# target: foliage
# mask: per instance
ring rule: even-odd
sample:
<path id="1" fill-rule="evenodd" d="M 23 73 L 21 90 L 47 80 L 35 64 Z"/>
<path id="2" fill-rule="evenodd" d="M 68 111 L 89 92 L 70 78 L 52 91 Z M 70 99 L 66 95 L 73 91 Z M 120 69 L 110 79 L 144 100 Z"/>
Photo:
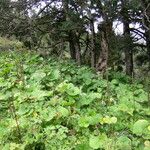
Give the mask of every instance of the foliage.
<path id="1" fill-rule="evenodd" d="M 23 46 L 24 45 L 20 42 L 16 40 L 12 40 L 2 37 L 4 38 L 0 37 L 0 48 L 1 52 L 3 50 L 12 50 L 21 49 Z"/>
<path id="2" fill-rule="evenodd" d="M 103 79 L 86 66 L 80 67 L 68 60 L 59 60 L 52 58 L 45 60 L 37 55 L 29 53 L 19 53 L 13 52 L 0 55 L 0 139 L 0 149 L 5 150 L 30 150 L 34 149 L 47 150 L 92 150 L 96 149 L 115 150 L 142 150 L 140 149 L 148 150 L 150 146 L 150 111 L 148 105 L 148 94 L 143 90 L 143 86 L 140 84 L 131 84 L 120 81 L 121 77 L 111 78 L 110 81 Z M 23 71 L 20 72 L 20 68 L 17 67 L 21 62 Z"/>

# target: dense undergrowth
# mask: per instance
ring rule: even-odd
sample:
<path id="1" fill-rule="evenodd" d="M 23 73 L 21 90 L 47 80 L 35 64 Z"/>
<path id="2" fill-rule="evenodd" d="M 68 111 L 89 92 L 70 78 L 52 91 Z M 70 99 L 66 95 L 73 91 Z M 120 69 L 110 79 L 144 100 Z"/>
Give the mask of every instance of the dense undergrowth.
<path id="1" fill-rule="evenodd" d="M 135 83 L 130 85 L 127 78 L 119 76 L 108 81 L 102 78 L 87 67 L 78 67 L 74 62 L 51 59 L 45 60 L 37 55 L 28 53 L 16 55 L 14 51 L 13 53 L 1 54 L 0 59 L 0 149 L 5 150 L 92 150 L 96 149 L 103 150 L 150 150 L 150 109 L 148 99 L 148 94 L 143 89 L 143 85 Z"/>

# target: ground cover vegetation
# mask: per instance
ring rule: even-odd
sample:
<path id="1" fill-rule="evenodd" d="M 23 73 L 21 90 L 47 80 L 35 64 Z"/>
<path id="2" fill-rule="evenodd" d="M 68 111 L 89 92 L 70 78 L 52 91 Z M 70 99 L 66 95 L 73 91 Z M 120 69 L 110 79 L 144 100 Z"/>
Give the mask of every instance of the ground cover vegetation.
<path id="1" fill-rule="evenodd" d="M 88 67 L 79 67 L 73 62 L 61 60 L 59 62 L 54 58 L 50 58 L 47 60 L 43 60 L 43 58 L 36 54 L 24 53 L 6 53 L 0 56 L 0 92 L 0 111 L 0 148 L 3 150 L 25 150 L 38 149 L 43 150 L 47 149 L 58 150 L 72 150 L 70 149 L 81 150 L 103 149 L 110 150 L 127 150 L 131 149 L 140 150 L 148 150 L 150 147 L 150 111 L 148 98 L 148 94 L 144 89 L 143 85 L 139 83 L 130 84 L 130 79 L 123 75 L 117 75 L 121 78 L 114 78 L 110 74 L 108 80 L 104 79 L 98 74 L 97 74 Z"/>

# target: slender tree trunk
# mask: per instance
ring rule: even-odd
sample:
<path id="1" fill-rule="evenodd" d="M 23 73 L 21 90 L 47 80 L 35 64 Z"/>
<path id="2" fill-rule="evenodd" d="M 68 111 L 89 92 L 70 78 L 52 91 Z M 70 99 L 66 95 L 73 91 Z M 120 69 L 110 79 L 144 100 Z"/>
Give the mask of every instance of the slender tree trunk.
<path id="1" fill-rule="evenodd" d="M 96 60 L 95 46 L 96 42 L 95 39 L 96 41 L 95 36 L 94 23 L 92 19 L 90 23 L 91 37 L 91 67 L 94 68 L 95 68 Z"/>
<path id="2" fill-rule="evenodd" d="M 111 67 L 112 67 L 113 63 L 114 65 L 113 58 L 114 57 L 113 54 L 114 56 L 113 51 L 113 47 L 114 43 L 112 42 L 114 37 L 113 28 L 113 24 L 112 20 L 109 20 L 107 19 L 106 33 L 107 37 L 108 47 L 109 51 L 108 56 L 108 66 Z"/>
<path id="3" fill-rule="evenodd" d="M 59 54 L 59 58 L 62 58 L 65 47 L 65 44 L 62 38 L 61 41 L 61 42 L 59 46 L 60 53 Z"/>
<path id="4" fill-rule="evenodd" d="M 129 23 L 128 21 L 124 21 L 124 46 L 125 58 L 126 72 L 127 75 L 132 76 L 133 74 L 133 53 L 131 39 L 130 34 Z"/>
<path id="5" fill-rule="evenodd" d="M 125 58 L 126 74 L 130 76 L 134 75 L 133 74 L 133 45 L 132 40 L 130 34 L 130 30 L 129 23 L 130 25 L 128 10 L 126 8 L 126 2 L 124 1 L 122 1 L 122 14 L 124 29 L 124 48 Z"/>
<path id="6" fill-rule="evenodd" d="M 68 38 L 70 39 L 68 39 L 70 47 L 70 54 L 72 59 L 77 60 L 75 61 L 79 64 L 77 65 L 81 65 L 81 56 L 80 43 L 79 38 L 76 32 L 77 31 L 69 30 L 68 33 Z M 63 3 L 63 7 L 65 15 L 65 20 L 68 22 L 70 22 L 71 18 L 69 14 L 69 6 L 68 8 L 69 4 L 69 0 L 64 0 L 62 1 Z"/>
<path id="7" fill-rule="evenodd" d="M 72 37 L 73 37 L 71 31 L 69 34 L 69 43 L 70 55 L 73 60 L 76 60 L 76 49 L 74 43 L 74 41 Z"/>
<path id="8" fill-rule="evenodd" d="M 143 8 L 142 13 L 143 13 L 143 17 L 142 21 L 144 29 L 145 29 L 145 33 L 146 41 L 147 51 L 149 63 L 149 70 L 150 68 L 150 3 L 146 0 L 141 0 L 142 8 Z"/>
<path id="9" fill-rule="evenodd" d="M 101 51 L 100 55 L 98 59 L 98 64 L 97 62 L 96 69 L 97 71 L 101 71 L 103 73 L 106 71 L 108 63 L 108 55 L 109 51 L 108 42 L 105 25 L 104 23 L 100 30 L 101 34 Z"/>
<path id="10" fill-rule="evenodd" d="M 69 42 L 70 52 L 71 58 L 75 60 L 78 64 L 79 65 L 81 65 L 81 54 L 80 43 L 79 38 L 76 34 L 75 32 L 71 31 L 70 30 L 69 37 Z"/>
<path id="11" fill-rule="evenodd" d="M 145 31 L 146 39 L 146 44 L 148 57 L 149 65 L 149 70 L 150 68 L 150 30 L 146 32 Z"/>
<path id="12" fill-rule="evenodd" d="M 74 35 L 74 42 L 75 48 L 76 58 L 76 62 L 79 64 L 77 65 L 81 65 L 81 51 L 79 38 L 75 32 Z"/>
<path id="13" fill-rule="evenodd" d="M 68 39 L 69 43 L 70 55 L 72 59 L 76 60 L 76 55 L 74 41 L 72 31 L 68 31 Z M 65 21 L 69 22 L 70 20 L 69 13 L 69 9 L 68 4 L 69 6 L 69 0 L 62 0 L 64 14 L 65 16 Z"/>
<path id="14" fill-rule="evenodd" d="M 85 52 L 84 50 L 83 56 L 85 56 L 89 48 L 90 41 L 89 37 L 89 33 L 87 31 L 86 41 Z"/>

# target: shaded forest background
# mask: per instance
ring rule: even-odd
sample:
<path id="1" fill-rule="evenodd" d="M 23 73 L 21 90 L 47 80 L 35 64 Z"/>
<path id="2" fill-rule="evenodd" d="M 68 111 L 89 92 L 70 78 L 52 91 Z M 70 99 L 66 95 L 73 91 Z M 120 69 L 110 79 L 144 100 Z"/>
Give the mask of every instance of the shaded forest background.
<path id="1" fill-rule="evenodd" d="M 90 66 L 97 71 L 104 73 L 108 70 L 117 71 L 122 71 L 131 77 L 135 76 L 136 77 L 147 76 L 150 68 L 150 4 L 149 0 L 76 0 L 19 0 L 15 1 L 7 0 L 0 0 L 0 36 L 21 41 L 28 49 L 38 51 L 42 56 L 47 57 L 55 55 L 58 59 L 68 57 L 74 60 L 79 65 L 85 64 Z M 116 34 L 113 25 L 115 23 L 123 23 L 123 34 Z"/>

